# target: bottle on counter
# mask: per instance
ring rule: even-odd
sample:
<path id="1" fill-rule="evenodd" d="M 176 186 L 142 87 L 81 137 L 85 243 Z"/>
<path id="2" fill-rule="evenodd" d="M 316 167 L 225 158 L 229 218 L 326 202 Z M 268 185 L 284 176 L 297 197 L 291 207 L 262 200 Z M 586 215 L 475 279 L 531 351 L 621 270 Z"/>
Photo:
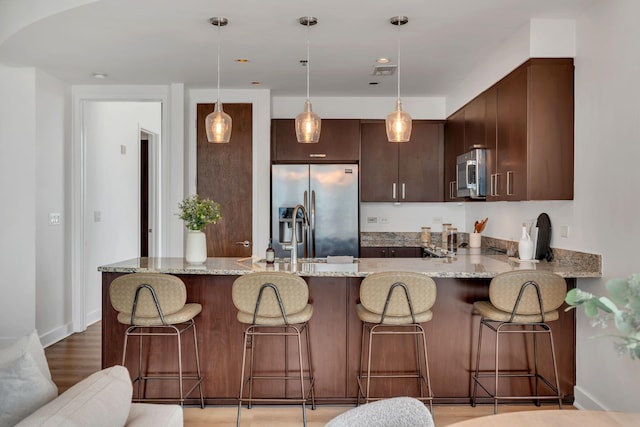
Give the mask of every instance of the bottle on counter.
<path id="1" fill-rule="evenodd" d="M 447 250 L 452 253 L 456 253 L 457 251 L 457 228 L 453 227 L 449 227 L 447 231 Z"/>
<path id="2" fill-rule="evenodd" d="M 450 223 L 443 223 L 442 225 L 441 244 L 441 248 L 443 249 L 447 249 L 448 245 L 447 246 L 448 229 L 453 225 Z"/>
<path id="3" fill-rule="evenodd" d="M 424 226 L 426 227 L 421 227 L 421 239 L 422 245 L 423 247 L 427 247 L 431 246 L 431 227 Z"/>
<path id="4" fill-rule="evenodd" d="M 265 259 L 267 264 L 273 264 L 275 260 L 275 252 L 272 246 L 272 238 L 270 238 L 269 241 L 266 251 Z"/>
<path id="5" fill-rule="evenodd" d="M 522 230 L 522 234 L 518 244 L 518 248 L 519 258 L 522 260 L 531 260 L 533 257 L 533 243 L 527 229 L 527 225 L 523 222 Z"/>

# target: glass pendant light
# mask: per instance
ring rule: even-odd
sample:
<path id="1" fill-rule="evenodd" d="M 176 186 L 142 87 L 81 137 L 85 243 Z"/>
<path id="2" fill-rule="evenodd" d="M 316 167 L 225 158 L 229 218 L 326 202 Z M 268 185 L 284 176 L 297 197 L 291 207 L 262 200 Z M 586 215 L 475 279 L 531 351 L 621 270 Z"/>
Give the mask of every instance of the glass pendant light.
<path id="1" fill-rule="evenodd" d="M 217 71 L 217 100 L 215 104 L 214 111 L 206 116 L 205 121 L 205 126 L 208 142 L 213 143 L 228 143 L 230 139 L 232 126 L 232 120 L 230 116 L 224 112 L 220 100 L 220 27 L 228 25 L 228 20 L 223 17 L 213 17 L 210 21 L 211 24 L 218 27 Z"/>
<path id="2" fill-rule="evenodd" d="M 408 142 L 410 139 L 412 127 L 412 119 L 410 115 L 402 109 L 402 103 L 400 97 L 400 26 L 408 23 L 408 17 L 404 16 L 397 16 L 390 19 L 390 23 L 398 26 L 397 70 L 397 75 L 398 95 L 395 110 L 387 116 L 385 121 L 387 137 L 389 142 Z"/>
<path id="3" fill-rule="evenodd" d="M 313 112 L 309 96 L 309 70 L 310 66 L 309 43 L 309 27 L 317 24 L 317 18 L 308 16 L 299 18 L 299 23 L 307 27 L 307 59 L 306 63 L 307 71 L 307 95 L 304 107 L 304 111 L 296 116 L 295 121 L 296 136 L 299 143 L 317 143 L 319 140 L 321 128 L 321 120 L 319 116 Z"/>

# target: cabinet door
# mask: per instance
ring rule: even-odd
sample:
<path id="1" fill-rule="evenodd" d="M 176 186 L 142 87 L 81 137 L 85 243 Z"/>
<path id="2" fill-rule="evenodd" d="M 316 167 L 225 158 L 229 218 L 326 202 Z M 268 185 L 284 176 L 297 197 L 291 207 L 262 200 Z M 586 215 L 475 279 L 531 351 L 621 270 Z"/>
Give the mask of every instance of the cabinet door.
<path id="1" fill-rule="evenodd" d="M 530 122 L 528 140 L 529 145 L 527 162 L 528 166 L 528 177 L 527 200 L 573 200 L 574 168 L 574 94 L 573 61 L 568 59 L 535 60 L 529 67 L 529 110 L 528 114 Z"/>
<path id="2" fill-rule="evenodd" d="M 398 143 L 398 177 L 397 202 L 443 202 L 443 123 L 420 121 L 413 120 L 410 142 L 405 143 Z"/>
<path id="3" fill-rule="evenodd" d="M 319 143 L 310 144 L 298 143 L 296 138 L 295 127 L 295 119 L 274 119 L 272 123 L 272 159 L 277 162 L 303 162 L 307 163 L 320 162 L 357 162 L 359 158 L 359 145 L 360 137 L 359 120 L 335 119 L 323 119 L 321 123 L 321 131 Z"/>
<path id="4" fill-rule="evenodd" d="M 486 146 L 485 121 L 486 109 L 485 94 L 482 93 L 467 104 L 464 108 L 464 152 L 469 151 L 476 146 L 484 147 Z"/>
<path id="5" fill-rule="evenodd" d="M 484 128 L 485 132 L 486 156 L 487 195 L 486 201 L 498 199 L 494 195 L 496 192 L 495 188 L 496 182 L 497 170 L 497 90 L 494 85 L 485 92 L 485 124 Z"/>
<path id="6" fill-rule="evenodd" d="M 388 257 L 401 258 L 411 258 L 420 257 L 419 253 L 421 248 L 413 247 L 388 247 Z"/>
<path id="7" fill-rule="evenodd" d="M 495 199 L 500 200 L 526 200 L 527 190 L 527 118 L 528 68 L 520 68 L 515 71 L 497 85 L 497 171 L 495 191 Z"/>
<path id="8" fill-rule="evenodd" d="M 465 110 L 460 110 L 449 117 L 445 125 L 444 146 L 444 201 L 457 201 L 456 190 L 457 186 L 456 165 L 456 157 L 464 152 L 464 137 L 465 129 L 464 124 Z"/>
<path id="9" fill-rule="evenodd" d="M 398 143 L 391 143 L 387 139 L 384 121 L 362 121 L 361 126 L 361 151 L 360 160 L 361 164 L 360 173 L 360 201 L 365 202 L 392 202 L 396 200 L 398 192 Z"/>
<path id="10" fill-rule="evenodd" d="M 360 258 L 385 258 L 389 255 L 386 247 L 360 247 Z"/>

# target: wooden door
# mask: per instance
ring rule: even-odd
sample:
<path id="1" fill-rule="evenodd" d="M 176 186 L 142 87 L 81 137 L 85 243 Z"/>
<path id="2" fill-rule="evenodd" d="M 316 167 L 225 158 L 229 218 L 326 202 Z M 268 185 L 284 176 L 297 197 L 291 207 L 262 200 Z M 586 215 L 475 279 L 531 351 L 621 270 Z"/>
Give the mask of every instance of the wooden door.
<path id="1" fill-rule="evenodd" d="M 444 201 L 457 201 L 457 186 L 456 163 L 456 157 L 464 152 L 464 134 L 465 130 L 464 125 L 465 110 L 463 109 L 451 115 L 447 120 L 445 127 L 444 164 Z"/>
<path id="2" fill-rule="evenodd" d="M 398 189 L 397 202 L 443 202 L 443 188 L 444 184 L 443 173 L 443 124 L 438 122 L 422 121 L 413 120 L 410 142 L 398 144 Z"/>
<path id="3" fill-rule="evenodd" d="M 209 257 L 245 257 L 251 255 L 252 229 L 252 104 L 223 104 L 224 111 L 232 117 L 232 132 L 230 142 L 225 144 L 208 143 L 204 123 L 206 115 L 213 111 L 214 104 L 197 104 L 197 193 L 202 197 L 208 197 L 220 203 L 222 219 L 216 224 L 211 224 L 206 227 L 207 241 L 207 252 Z M 246 246 L 238 242 L 248 242 Z"/>
<path id="4" fill-rule="evenodd" d="M 364 202 L 392 202 L 397 200 L 398 190 L 398 143 L 390 143 L 387 139 L 384 121 L 361 121 L 361 135 L 360 200 Z M 395 197 L 393 192 L 395 184 Z"/>
<path id="5" fill-rule="evenodd" d="M 527 114 L 528 68 L 520 68 L 499 83 L 497 87 L 497 162 L 498 170 L 496 191 L 498 200 L 526 200 L 527 180 L 526 162 L 527 158 Z"/>

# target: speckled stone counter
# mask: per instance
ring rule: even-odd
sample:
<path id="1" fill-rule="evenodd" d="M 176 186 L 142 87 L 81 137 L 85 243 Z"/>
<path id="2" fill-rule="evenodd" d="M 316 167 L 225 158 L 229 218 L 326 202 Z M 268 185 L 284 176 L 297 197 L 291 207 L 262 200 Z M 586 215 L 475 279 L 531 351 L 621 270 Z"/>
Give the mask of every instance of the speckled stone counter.
<path id="1" fill-rule="evenodd" d="M 204 264 L 196 266 L 187 264 L 182 258 L 138 258 L 99 267 L 99 271 L 119 273 L 148 272 L 195 275 L 228 275 L 235 276 L 260 271 L 283 271 L 290 272 L 303 276 L 350 277 L 364 277 L 373 273 L 387 271 L 414 271 L 436 278 L 491 278 L 500 273 L 520 269 L 531 269 L 551 271 L 565 278 L 578 278 L 601 277 L 600 263 L 590 258 L 580 257 L 570 258 L 560 261 L 520 262 L 503 254 L 483 249 L 461 248 L 455 256 L 443 258 L 362 258 L 351 264 L 330 264 L 323 262 L 299 262 L 293 270 L 289 262 L 277 262 L 271 266 L 257 259 L 219 258 L 208 258 Z"/>
<path id="2" fill-rule="evenodd" d="M 125 325 L 119 323 L 109 298 L 109 285 L 119 276 L 136 272 L 171 273 L 183 279 L 187 290 L 187 301 L 202 304 L 202 312 L 197 316 L 198 342 L 203 366 L 205 401 L 207 405 L 237 405 L 244 325 L 238 322 L 231 296 L 232 284 L 239 275 L 263 271 L 286 271 L 302 276 L 308 285 L 314 313 L 310 323 L 310 337 L 316 385 L 315 391 L 317 404 L 354 404 L 358 393 L 356 377 L 359 367 L 362 325 L 356 311 L 361 281 L 369 274 L 386 271 L 415 271 L 433 277 L 438 287 L 432 320 L 424 325 L 428 335 L 431 378 L 436 403 L 469 404 L 470 373 L 473 369 L 473 350 L 479 317 L 473 312 L 473 302 L 487 299 L 491 278 L 502 272 L 521 269 L 535 269 L 552 271 L 566 278 L 568 289 L 575 287 L 579 277 L 600 277 L 599 262 L 582 262 L 590 257 L 565 258 L 555 262 L 520 263 L 494 251 L 483 249 L 461 249 L 456 256 L 444 258 L 363 258 L 354 263 L 340 264 L 299 262 L 292 272 L 291 263 L 281 262 L 269 266 L 258 259 L 210 258 L 201 266 L 188 265 L 183 258 L 138 258 L 99 267 L 102 274 L 102 367 L 121 363 Z M 572 402 L 575 383 L 575 311 L 559 310 L 559 321 L 554 321 L 552 327 L 557 354 L 562 354 L 557 364 L 561 388 L 567 403 Z M 373 363 L 388 369 L 408 369 L 415 353 L 412 339 L 385 346 Z M 409 381 L 371 391 L 377 396 L 386 397 L 417 394 L 417 382 Z M 175 352 L 160 344 L 152 345 L 153 357 L 160 366 L 174 367 L 176 360 Z M 502 343 L 501 351 L 514 354 L 505 356 L 505 360 L 521 361 L 523 342 Z M 148 391 L 157 396 L 171 395 L 167 385 L 149 385 Z M 279 392 L 275 383 L 253 390 L 257 395 L 273 395 Z M 265 358 L 260 363 L 264 369 L 280 369 L 280 358 Z M 265 343 L 263 349 L 269 354 L 282 354 L 282 345 Z M 133 353 L 127 357 L 127 367 L 133 371 L 137 369 L 133 361 L 137 359 Z M 127 350 L 133 352 L 137 346 L 131 345 Z M 549 365 L 541 365 L 541 369 L 550 369 Z"/>

